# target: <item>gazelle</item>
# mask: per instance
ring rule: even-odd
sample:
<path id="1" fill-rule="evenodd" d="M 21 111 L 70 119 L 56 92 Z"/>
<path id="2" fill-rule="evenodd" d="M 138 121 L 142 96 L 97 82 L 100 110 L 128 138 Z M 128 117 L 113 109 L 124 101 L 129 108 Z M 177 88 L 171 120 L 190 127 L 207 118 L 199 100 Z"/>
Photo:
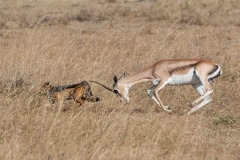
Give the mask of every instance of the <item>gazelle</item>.
<path id="1" fill-rule="evenodd" d="M 200 95 L 200 97 L 193 101 L 192 104 L 193 107 L 188 114 L 189 115 L 210 102 L 213 99 L 209 96 L 213 91 L 209 83 L 209 81 L 221 75 L 222 73 L 220 66 L 209 60 L 197 59 L 171 59 L 169 60 L 161 60 L 157 62 L 151 66 L 142 71 L 131 76 L 125 77 L 125 74 L 118 79 L 115 75 L 114 77 L 113 92 L 119 96 L 125 103 L 129 103 L 129 89 L 134 85 L 141 82 L 151 81 L 153 85 L 150 89 L 147 90 L 148 95 L 157 103 L 158 107 L 162 107 L 162 108 L 169 113 L 173 113 L 170 107 L 163 104 L 159 97 L 158 93 L 161 89 L 167 85 L 192 85 L 197 91 Z M 198 104 L 202 100 L 202 102 Z"/>

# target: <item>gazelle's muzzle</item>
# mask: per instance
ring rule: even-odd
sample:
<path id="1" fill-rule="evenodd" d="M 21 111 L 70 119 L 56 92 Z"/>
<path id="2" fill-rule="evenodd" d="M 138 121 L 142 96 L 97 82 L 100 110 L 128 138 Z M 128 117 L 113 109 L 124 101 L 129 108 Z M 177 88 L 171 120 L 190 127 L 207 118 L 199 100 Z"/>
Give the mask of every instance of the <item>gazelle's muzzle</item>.
<path id="1" fill-rule="evenodd" d="M 128 104 L 128 101 L 126 99 L 122 98 L 121 98 L 120 102 L 124 104 L 124 105 Z"/>

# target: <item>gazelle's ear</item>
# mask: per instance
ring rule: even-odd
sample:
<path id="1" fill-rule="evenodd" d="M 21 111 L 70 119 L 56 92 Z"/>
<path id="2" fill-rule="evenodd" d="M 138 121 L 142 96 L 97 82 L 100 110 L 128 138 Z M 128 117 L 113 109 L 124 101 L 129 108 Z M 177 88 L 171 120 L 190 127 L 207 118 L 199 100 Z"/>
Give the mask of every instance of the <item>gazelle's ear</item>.
<path id="1" fill-rule="evenodd" d="M 118 80 L 118 79 L 116 75 L 115 74 L 113 79 L 116 84 Z"/>
<path id="2" fill-rule="evenodd" d="M 124 71 L 123 75 L 118 79 L 125 78 L 125 74 L 126 75 Z"/>

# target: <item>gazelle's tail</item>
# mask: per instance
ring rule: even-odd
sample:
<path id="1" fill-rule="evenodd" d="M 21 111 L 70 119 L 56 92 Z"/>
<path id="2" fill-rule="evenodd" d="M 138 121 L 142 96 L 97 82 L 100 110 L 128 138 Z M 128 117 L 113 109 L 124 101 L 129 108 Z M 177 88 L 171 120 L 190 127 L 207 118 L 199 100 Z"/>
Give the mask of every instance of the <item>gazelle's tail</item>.
<path id="1" fill-rule="evenodd" d="M 220 66 L 216 64 L 216 68 L 215 71 L 212 72 L 208 77 L 209 80 L 214 81 L 212 80 L 220 76 L 221 74 L 222 76 L 222 71 Z"/>

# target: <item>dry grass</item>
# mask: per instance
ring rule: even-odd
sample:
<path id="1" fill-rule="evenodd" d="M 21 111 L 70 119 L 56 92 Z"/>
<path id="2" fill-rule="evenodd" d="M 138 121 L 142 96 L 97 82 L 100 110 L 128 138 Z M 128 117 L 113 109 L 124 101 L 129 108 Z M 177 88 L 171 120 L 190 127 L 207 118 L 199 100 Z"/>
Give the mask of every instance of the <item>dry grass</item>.
<path id="1" fill-rule="evenodd" d="M 28 0 L 10 1 L 0 0 L 0 71 L 1 79 L 0 108 L 0 159 L 118 159 L 240 159 L 240 109 L 239 105 L 240 89 L 240 58 L 239 54 L 240 50 L 240 3 L 236 0 L 205 0 L 200 2 L 191 0 L 176 1 L 144 0 L 80 0 L 50 0 L 32 1 Z M 160 96 L 165 104 L 171 104 L 174 114 L 170 115 L 164 112 L 155 112 L 156 105 L 145 93 L 150 84 L 140 84 L 133 87 L 130 92 L 131 102 L 128 106 L 122 105 L 117 97 L 97 85 L 92 84 L 93 93 L 101 97 L 102 101 L 98 103 L 88 103 L 82 108 L 77 108 L 75 104 L 71 102 L 58 106 L 68 108 L 64 111 L 53 108 L 44 97 L 40 97 L 37 93 L 37 88 L 46 81 L 58 84 L 76 83 L 85 80 L 97 80 L 111 86 L 113 74 L 121 75 L 124 71 L 129 75 L 137 72 L 161 58 L 209 58 L 221 65 L 223 69 L 223 76 L 217 79 L 213 85 L 213 101 L 193 115 L 187 117 L 188 104 L 199 95 L 189 86 L 173 87 L 167 87 L 160 92 Z M 26 82 L 20 87 L 11 85 L 22 77 Z"/>

